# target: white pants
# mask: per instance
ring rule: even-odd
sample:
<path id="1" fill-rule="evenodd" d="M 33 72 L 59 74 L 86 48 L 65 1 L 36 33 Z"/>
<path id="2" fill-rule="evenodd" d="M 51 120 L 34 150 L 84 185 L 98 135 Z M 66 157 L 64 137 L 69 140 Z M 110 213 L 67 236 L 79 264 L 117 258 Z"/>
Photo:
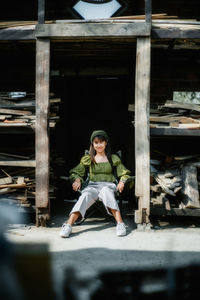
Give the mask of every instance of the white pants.
<path id="1" fill-rule="evenodd" d="M 115 198 L 114 192 L 116 191 L 116 186 L 114 183 L 108 182 L 93 182 L 91 180 L 85 189 L 84 188 L 81 195 L 76 203 L 72 209 L 70 213 L 71 214 L 75 212 L 80 212 L 80 213 L 83 218 L 88 208 L 99 198 L 100 201 L 102 201 L 106 209 L 108 214 L 112 215 L 109 210 L 108 208 L 114 209 L 119 211 L 119 207 L 117 202 Z"/>

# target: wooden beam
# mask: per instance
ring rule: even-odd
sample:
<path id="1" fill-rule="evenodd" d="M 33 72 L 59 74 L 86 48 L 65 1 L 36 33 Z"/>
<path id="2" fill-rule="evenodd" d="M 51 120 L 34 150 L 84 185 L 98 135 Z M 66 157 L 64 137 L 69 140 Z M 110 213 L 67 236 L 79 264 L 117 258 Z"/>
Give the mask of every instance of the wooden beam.
<path id="1" fill-rule="evenodd" d="M 38 0 L 38 24 L 44 24 L 45 20 L 45 0 Z"/>
<path id="2" fill-rule="evenodd" d="M 50 63 L 50 39 L 37 39 L 36 42 L 36 126 L 35 130 L 36 136 L 36 208 L 47 208 L 49 201 L 48 197 L 49 195 L 49 147 L 48 124 L 49 98 L 49 85 Z"/>
<path id="3" fill-rule="evenodd" d="M 1 29 L 0 32 L 0 40 L 35 40 L 35 27 L 34 25 L 32 26 L 27 26 L 27 28 L 21 27 L 20 29 L 20 27 L 13 29 L 15 28 L 9 28 Z"/>
<path id="4" fill-rule="evenodd" d="M 173 28 L 173 27 L 165 29 L 155 28 L 150 29 L 150 26 L 147 24 L 135 24 L 130 23 L 128 24 L 103 24 L 105 26 L 112 27 L 116 25 L 119 26 L 115 28 L 121 29 L 118 36 L 117 30 L 112 32 L 112 28 L 108 31 L 104 33 L 100 37 L 126 37 L 124 38 L 130 37 L 131 39 L 131 34 L 137 36 L 149 36 L 151 30 L 151 37 L 158 39 L 200 39 L 200 30 L 193 30 L 195 29 L 187 30 L 182 30 L 178 28 Z M 79 35 L 78 31 L 70 37 L 70 30 L 67 30 L 66 37 L 64 34 L 64 30 L 56 30 L 56 28 L 52 29 L 48 32 L 46 27 L 44 31 L 41 26 L 49 25 L 47 24 L 41 24 L 36 26 L 36 32 L 35 29 L 35 25 L 31 26 L 22 27 L 14 28 L 6 28 L 0 30 L 0 40 L 35 40 L 36 36 L 45 36 L 54 38 L 58 38 L 61 31 L 61 37 L 65 38 L 84 37 L 82 38 L 88 37 L 95 38 L 95 32 L 98 34 L 100 31 L 97 27 L 101 27 L 103 25 L 101 24 L 97 24 L 98 26 L 93 28 L 96 30 L 89 35 L 88 30 L 82 28 Z M 83 24 L 66 24 L 64 25 L 71 28 L 75 25 L 83 26 Z M 51 26 L 59 26 L 64 24 L 51 24 Z M 129 30 L 126 34 L 126 25 L 130 25 L 128 26 Z M 94 24 L 90 23 L 90 28 L 92 28 Z M 134 28 L 131 33 L 130 34 L 131 28 Z M 122 32 L 122 28 L 124 28 L 124 33 Z M 83 34 L 82 37 L 80 34 Z"/>
<path id="5" fill-rule="evenodd" d="M 133 38 L 133 36 L 150 36 L 150 25 L 143 22 L 138 23 L 113 24 L 105 23 L 86 23 L 66 24 L 60 23 L 62 24 L 40 24 L 36 25 L 36 29 L 35 33 L 37 38 L 38 37 L 61 38 L 61 37 L 67 39 L 77 37 L 89 38 L 100 37 L 104 38 L 109 37 L 124 37 L 129 38 L 127 37 Z"/>
<path id="6" fill-rule="evenodd" d="M 151 56 L 150 58 L 151 42 L 150 37 L 137 37 L 136 64 L 136 68 L 135 91 L 135 145 L 136 183 L 135 192 L 137 197 L 139 201 L 139 205 L 138 209 L 135 213 L 135 222 L 139 224 L 144 223 L 149 223 L 150 197 L 150 162 L 149 129 L 149 117 L 150 95 L 150 64 Z"/>
<path id="7" fill-rule="evenodd" d="M 156 28 L 152 28 L 151 32 L 151 36 L 152 38 L 161 39 L 200 39 L 200 30 L 192 30 L 194 29 L 188 30 L 182 30 L 178 28 L 176 28 L 170 27 L 172 28 L 162 29 Z"/>

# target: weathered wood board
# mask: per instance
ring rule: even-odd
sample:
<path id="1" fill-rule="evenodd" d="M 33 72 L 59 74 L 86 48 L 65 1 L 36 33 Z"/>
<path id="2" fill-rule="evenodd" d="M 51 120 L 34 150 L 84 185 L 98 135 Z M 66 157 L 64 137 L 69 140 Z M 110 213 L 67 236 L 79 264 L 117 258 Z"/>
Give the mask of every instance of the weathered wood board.
<path id="1" fill-rule="evenodd" d="M 44 208 L 48 207 L 49 201 L 49 147 L 48 124 L 49 102 L 49 84 L 50 62 L 50 39 L 37 39 L 36 46 L 36 126 L 35 130 L 36 136 L 36 208 Z"/>
<path id="2" fill-rule="evenodd" d="M 188 208 L 200 208 L 199 195 L 198 185 L 197 176 L 197 168 L 193 166 L 184 166 L 181 171 L 182 180 L 183 184 L 183 187 L 181 191 L 183 197 L 182 201 L 185 207 Z"/>
<path id="3" fill-rule="evenodd" d="M 143 38 L 141 37 L 137 39 L 136 67 L 135 95 L 135 153 L 136 175 L 136 186 L 135 193 L 139 200 L 139 205 L 138 209 L 135 213 L 135 223 L 149 223 L 150 195 L 150 161 L 149 128 L 149 119 L 150 85 L 150 65 L 151 57 L 150 59 L 151 42 L 150 38 Z M 144 218 L 144 210 L 146 215 Z"/>

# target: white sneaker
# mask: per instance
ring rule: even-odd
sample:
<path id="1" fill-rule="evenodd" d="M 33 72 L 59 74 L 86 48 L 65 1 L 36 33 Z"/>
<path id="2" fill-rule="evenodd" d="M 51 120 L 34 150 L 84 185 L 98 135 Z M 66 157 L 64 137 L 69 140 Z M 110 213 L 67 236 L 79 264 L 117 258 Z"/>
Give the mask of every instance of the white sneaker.
<path id="1" fill-rule="evenodd" d="M 126 234 L 126 228 L 124 223 L 118 223 L 116 227 L 116 232 L 117 236 L 125 236 Z"/>
<path id="2" fill-rule="evenodd" d="M 69 237 L 69 236 L 72 232 L 72 226 L 70 224 L 64 223 L 61 228 L 60 235 L 61 237 L 65 238 Z"/>

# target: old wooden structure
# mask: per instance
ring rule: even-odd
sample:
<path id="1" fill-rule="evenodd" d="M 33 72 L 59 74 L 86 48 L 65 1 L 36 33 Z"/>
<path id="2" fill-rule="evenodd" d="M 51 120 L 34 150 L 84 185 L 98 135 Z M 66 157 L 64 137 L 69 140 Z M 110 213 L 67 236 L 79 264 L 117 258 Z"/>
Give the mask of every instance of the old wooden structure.
<path id="1" fill-rule="evenodd" d="M 49 99 L 51 75 L 51 69 L 50 62 L 54 53 L 62 53 L 61 45 L 65 48 L 65 52 L 71 56 L 77 52 L 80 56 L 85 46 L 86 58 L 94 51 L 100 56 L 101 47 L 111 56 L 119 57 L 129 53 L 128 64 L 132 63 L 129 79 L 133 84 L 129 95 L 129 103 L 135 103 L 135 133 L 132 139 L 136 141 L 127 145 L 135 158 L 135 193 L 139 203 L 138 208 L 135 212 L 135 222 L 145 226 L 149 225 L 150 207 L 150 140 L 149 117 L 150 101 L 157 101 L 156 97 L 167 97 L 167 85 L 160 91 L 160 73 L 165 73 L 168 78 L 164 83 L 168 82 L 168 92 L 174 89 L 171 84 L 173 75 L 167 67 L 167 57 L 173 60 L 173 52 L 176 47 L 186 52 L 193 49 L 195 64 L 198 59 L 196 54 L 200 46 L 200 24 L 197 20 L 188 22 L 184 21 L 170 22 L 167 18 L 160 21 L 154 22 L 152 16 L 158 12 L 152 8 L 151 0 L 137 1 L 138 6 L 136 7 L 127 0 L 128 10 L 123 13 L 126 19 L 95 20 L 91 21 L 76 19 L 66 19 L 61 22 L 46 21 L 45 12 L 49 13 L 48 19 L 52 19 L 51 11 L 44 0 L 38 0 L 38 20 L 33 24 L 27 24 L 27 26 L 2 28 L 0 32 L 0 44 L 11 43 L 18 51 L 22 51 L 20 41 L 28 44 L 35 43 L 36 69 L 35 67 L 36 119 L 35 138 L 36 160 L 36 220 L 38 225 L 45 225 L 50 213 L 49 202 L 49 162 L 50 158 L 48 117 L 49 109 Z M 123 62 L 114 68 L 111 65 L 112 72 L 108 72 L 106 68 L 99 67 L 96 72 L 108 76 L 121 75 L 128 72 L 123 70 Z M 81 70 L 86 75 L 91 74 L 91 70 L 86 63 L 82 69 L 76 66 L 73 70 L 73 61 L 63 68 L 63 74 L 73 74 L 75 69 L 79 68 L 78 73 L 81 77 Z M 192 78 L 184 78 L 187 86 L 187 80 L 193 83 L 194 90 L 196 90 L 200 80 L 195 71 Z M 172 15 L 178 12 L 170 8 L 170 1 L 166 1 L 166 10 Z M 144 17 L 139 20 L 127 16 L 141 14 L 143 8 Z M 192 14 L 194 14 L 194 0 L 190 4 Z M 160 61 L 163 68 L 157 73 Z M 163 49 L 163 53 L 159 52 L 158 49 Z M 153 87 L 150 91 L 150 81 Z M 54 62 L 52 68 L 56 69 Z M 157 10 L 162 9 L 157 5 Z M 192 53 L 188 53 L 191 59 Z M 124 118 L 119 122 L 125 122 Z"/>

